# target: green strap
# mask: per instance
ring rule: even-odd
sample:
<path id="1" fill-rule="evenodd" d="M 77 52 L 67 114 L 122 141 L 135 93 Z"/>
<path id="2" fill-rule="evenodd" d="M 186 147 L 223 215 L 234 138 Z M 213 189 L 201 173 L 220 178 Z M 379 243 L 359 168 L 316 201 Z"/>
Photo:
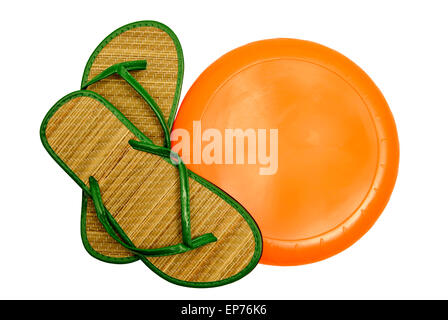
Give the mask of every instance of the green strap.
<path id="1" fill-rule="evenodd" d="M 149 105 L 156 115 L 162 127 L 164 134 L 165 145 L 167 148 L 171 148 L 170 136 L 170 132 L 164 118 L 164 116 L 160 108 L 154 100 L 138 81 L 129 73 L 129 71 L 136 70 L 146 70 L 147 60 L 137 60 L 135 61 L 131 61 L 119 63 L 111 66 L 92 79 L 83 86 L 82 89 L 85 89 L 89 86 L 114 74 L 120 75 L 145 101 Z"/>
<path id="2" fill-rule="evenodd" d="M 184 243 L 188 245 L 191 244 L 191 231 L 190 218 L 189 187 L 188 174 L 185 165 L 178 154 L 167 148 L 161 147 L 147 142 L 143 142 L 134 140 L 130 140 L 129 143 L 134 149 L 158 155 L 167 158 L 171 158 L 173 164 L 177 166 L 179 171 L 180 181 L 180 189 L 181 211 L 181 215 L 182 229 L 183 239 Z"/>
<path id="3" fill-rule="evenodd" d="M 102 200 L 99 185 L 96 179 L 92 175 L 89 179 L 90 189 L 95 208 L 98 218 L 105 228 L 108 233 L 112 236 L 114 240 L 121 244 L 125 248 L 137 254 L 148 256 L 164 256 L 177 254 L 186 252 L 216 241 L 217 239 L 210 233 L 189 240 L 190 246 L 185 243 L 159 248 L 149 249 L 142 249 L 135 247 L 110 213 L 105 208 Z"/>

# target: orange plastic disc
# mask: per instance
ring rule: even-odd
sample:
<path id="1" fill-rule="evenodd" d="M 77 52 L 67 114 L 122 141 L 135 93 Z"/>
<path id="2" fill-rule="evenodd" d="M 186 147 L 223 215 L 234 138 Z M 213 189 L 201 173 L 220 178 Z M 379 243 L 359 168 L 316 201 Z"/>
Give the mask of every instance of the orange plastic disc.
<path id="1" fill-rule="evenodd" d="M 398 137 L 393 117 L 383 96 L 370 78 L 354 63 L 339 53 L 316 43 L 292 39 L 273 39 L 251 43 L 227 53 L 206 69 L 189 90 L 179 110 L 173 129 L 186 129 L 190 134 L 190 156 L 182 149 L 181 154 L 189 169 L 220 187 L 243 205 L 258 223 L 263 236 L 263 253 L 261 263 L 276 265 L 296 265 L 314 262 L 327 258 L 347 248 L 367 232 L 382 212 L 392 192 L 398 171 L 399 153 Z M 251 149 L 256 161 L 249 163 L 249 137 L 246 141 L 244 163 L 220 164 L 218 158 L 210 164 L 193 157 L 196 149 L 204 151 L 211 138 L 201 136 L 208 129 L 220 130 L 224 142 L 226 129 L 253 129 L 257 134 L 265 128 L 267 151 L 276 151 L 270 145 L 270 129 L 278 129 L 277 169 L 274 175 L 274 156 L 268 165 Z M 270 168 L 271 174 L 259 174 L 262 167 Z M 226 155 L 222 154 L 223 163 Z"/>

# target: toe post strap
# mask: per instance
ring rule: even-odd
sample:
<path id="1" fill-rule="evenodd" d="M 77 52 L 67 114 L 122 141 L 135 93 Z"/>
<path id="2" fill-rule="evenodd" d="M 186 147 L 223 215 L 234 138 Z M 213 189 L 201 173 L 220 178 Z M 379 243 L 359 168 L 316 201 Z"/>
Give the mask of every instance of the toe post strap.
<path id="1" fill-rule="evenodd" d="M 190 206 L 189 183 L 188 173 L 184 163 L 178 154 L 167 148 L 158 146 L 150 142 L 146 141 L 142 141 L 130 140 L 129 143 L 134 149 L 141 151 L 146 152 L 160 156 L 169 159 L 178 168 L 180 181 L 180 190 L 181 212 L 182 229 L 183 237 L 183 242 L 189 246 L 192 246 L 191 234 L 190 215 Z"/>
<path id="2" fill-rule="evenodd" d="M 145 70 L 147 66 L 147 60 L 136 60 L 134 61 L 128 61 L 115 64 L 109 67 L 93 78 L 82 86 L 82 89 L 87 89 L 88 86 L 107 78 L 115 74 L 117 74 L 129 84 L 143 99 L 151 108 L 156 116 L 161 126 L 164 133 L 164 142 L 166 147 L 171 148 L 170 131 L 166 122 L 162 111 L 150 94 L 145 89 L 128 71 L 141 70 Z"/>
<path id="3" fill-rule="evenodd" d="M 89 86 L 110 76 L 114 74 L 118 74 L 123 73 L 123 70 L 133 71 L 136 70 L 145 70 L 147 65 L 147 61 L 145 60 L 136 60 L 134 61 L 128 61 L 120 63 L 115 64 L 109 67 L 93 78 L 82 86 L 82 89 L 86 89 Z"/>

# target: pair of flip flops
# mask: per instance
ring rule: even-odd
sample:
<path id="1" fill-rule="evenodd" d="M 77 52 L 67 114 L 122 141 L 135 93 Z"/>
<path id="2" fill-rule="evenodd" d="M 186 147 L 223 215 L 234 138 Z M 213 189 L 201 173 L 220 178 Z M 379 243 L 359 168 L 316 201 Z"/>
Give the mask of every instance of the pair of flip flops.
<path id="1" fill-rule="evenodd" d="M 82 239 L 85 247 L 92 256 L 103 261 L 115 263 L 127 263 L 140 260 L 161 277 L 176 284 L 195 287 L 213 287 L 233 282 L 248 274 L 260 260 L 262 249 L 262 238 L 256 223 L 244 208 L 234 199 L 216 186 L 187 169 L 179 156 L 171 151 L 170 135 L 179 100 L 183 76 L 183 56 L 180 44 L 174 33 L 165 25 L 152 21 L 142 21 L 121 27 L 103 40 L 90 57 L 83 74 L 81 89 L 65 96 L 52 107 L 43 120 L 40 133 L 44 146 L 51 156 L 82 189 Z"/>

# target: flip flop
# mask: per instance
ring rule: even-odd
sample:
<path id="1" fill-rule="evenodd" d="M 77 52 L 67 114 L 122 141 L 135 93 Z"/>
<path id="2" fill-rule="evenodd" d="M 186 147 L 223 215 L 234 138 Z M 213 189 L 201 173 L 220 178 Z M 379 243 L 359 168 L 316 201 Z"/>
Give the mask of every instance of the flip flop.
<path id="1" fill-rule="evenodd" d="M 136 257 L 162 277 L 174 283 L 186 286 L 207 287 L 223 285 L 241 278 L 253 269 L 261 256 L 261 235 L 251 216 L 238 203 L 216 187 L 186 169 L 181 160 L 169 148 L 169 126 L 164 118 L 168 109 L 159 107 L 138 80 L 138 73 L 147 69 L 148 60 L 134 60 L 114 61 L 89 78 L 89 69 L 102 49 L 96 49 L 90 60 L 83 78 L 83 86 L 108 93 L 107 86 L 115 88 L 111 92 L 123 92 L 127 89 L 118 85 L 119 82 L 133 89 L 147 105 L 136 113 L 124 115 L 101 95 L 91 91 L 77 91 L 63 98 L 52 108 L 45 118 L 41 128 L 41 137 L 44 145 L 51 155 L 61 166 L 82 188 L 85 196 L 83 200 L 83 236 L 91 249 L 90 253 L 100 259 L 118 263 L 131 261 Z M 143 133 L 127 118 L 149 109 L 157 116 L 159 130 L 166 134 L 158 134 L 155 129 Z M 119 29 L 102 42 L 114 43 L 114 38 L 130 31 L 140 32 L 142 28 L 165 27 L 153 22 L 139 22 Z M 89 230 L 101 239 L 105 235 L 114 241 L 103 242 L 109 245 L 115 241 L 123 248 L 123 256 L 116 256 L 114 250 L 102 250 L 100 241 L 93 243 Z M 158 146 L 146 135 L 152 135 L 154 140 L 166 141 L 164 147 Z M 118 104 L 127 102 L 118 94 L 112 96 Z M 179 80 L 182 76 L 178 74 L 175 92 L 180 90 Z M 89 228 L 89 223 L 95 223 L 94 227 Z M 179 169 L 180 183 L 177 175 Z M 181 211 L 181 219 L 177 216 Z"/>
<path id="2" fill-rule="evenodd" d="M 168 281 L 181 285 L 195 287 L 209 287 L 222 285 L 238 280 L 253 269 L 261 256 L 261 236 L 255 223 L 243 207 L 219 189 L 186 169 L 179 157 L 168 148 L 156 146 L 107 100 L 92 91 L 77 91 L 68 95 L 56 103 L 45 117 L 41 127 L 41 138 L 45 148 L 53 158 L 93 201 L 97 217 L 110 236 L 116 241 L 139 257 L 149 268 Z M 191 203 L 188 195 L 191 187 Z"/>
<path id="3" fill-rule="evenodd" d="M 229 52 L 210 65 L 197 79 L 184 98 L 172 130 L 183 129 L 190 133 L 190 145 L 194 144 L 194 121 L 200 121 L 201 131 L 216 129 L 223 135 L 229 129 L 278 130 L 278 166 L 269 168 L 258 159 L 256 164 L 248 164 L 249 152 L 246 146 L 243 163 L 223 164 L 194 162 L 183 155 L 178 143 L 173 148 L 179 151 L 189 169 L 226 191 L 247 209 L 260 227 L 263 237 L 263 255 L 260 263 L 275 265 L 296 265 L 314 262 L 327 258 L 347 248 L 365 234 L 381 214 L 392 192 L 397 175 L 399 158 L 399 145 L 394 119 L 382 94 L 369 77 L 354 63 L 339 53 L 316 43 L 292 39 L 271 39 L 252 43 Z M 260 169 L 272 169 L 270 174 L 260 175 Z"/>
<path id="4" fill-rule="evenodd" d="M 163 24 L 155 21 L 141 21 L 128 24 L 115 30 L 102 41 L 93 52 L 87 62 L 82 79 L 81 88 L 96 92 L 109 101 L 116 107 L 151 140 L 158 145 L 166 145 L 164 132 L 156 115 L 141 96 L 119 75 L 113 74 L 102 80 L 89 85 L 89 81 L 111 66 L 123 62 L 139 60 L 145 60 L 147 64 L 145 70 L 135 70 L 132 74 L 158 106 L 167 126 L 167 130 L 171 129 L 179 101 L 182 84 L 184 63 L 181 45 L 176 35 L 170 28 Z M 99 260 L 112 263 L 127 263 L 137 261 L 138 257 L 118 243 L 108 234 L 97 218 L 93 202 L 87 195 L 83 193 L 81 216 L 81 233 L 83 244 L 88 253 Z"/>

